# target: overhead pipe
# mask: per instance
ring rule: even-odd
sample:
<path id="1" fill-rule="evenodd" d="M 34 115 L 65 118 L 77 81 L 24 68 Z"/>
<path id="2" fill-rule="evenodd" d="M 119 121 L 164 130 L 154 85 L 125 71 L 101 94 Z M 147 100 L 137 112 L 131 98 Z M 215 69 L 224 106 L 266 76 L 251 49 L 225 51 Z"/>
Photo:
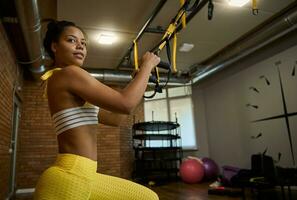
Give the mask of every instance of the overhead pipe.
<path id="1" fill-rule="evenodd" d="M 293 31 L 297 30 L 297 3 L 295 2 L 282 12 L 283 14 L 274 19 L 258 30 L 249 35 L 243 40 L 238 44 L 233 46 L 232 49 L 227 49 L 227 53 L 221 54 L 216 58 L 212 61 L 207 61 L 211 64 L 204 66 L 197 63 L 198 68 L 191 74 L 192 78 L 192 84 L 197 83 L 229 66 L 242 59 L 273 42 L 283 37 Z M 203 70 L 200 69 L 203 67 Z"/>
<path id="2" fill-rule="evenodd" d="M 94 77 L 98 80 L 107 84 L 123 84 L 123 85 L 128 83 L 132 80 L 132 76 L 130 71 L 121 70 L 103 69 L 87 69 L 88 72 Z M 175 86 L 180 86 L 189 83 L 190 79 L 186 77 L 179 77 L 171 76 L 168 85 Z M 160 84 L 165 83 L 167 79 L 167 75 L 161 73 L 160 78 Z M 153 83 L 149 83 L 149 85 L 154 85 Z"/>
<path id="3" fill-rule="evenodd" d="M 18 16 L 18 20 L 20 24 L 24 37 L 27 49 L 28 49 L 28 60 L 19 60 L 19 64 L 28 65 L 29 70 L 31 71 L 34 78 L 39 78 L 42 73 L 44 73 L 45 69 L 43 62 L 44 57 L 44 53 L 42 45 L 41 36 L 41 29 L 40 18 L 38 10 L 37 0 L 15 0 L 15 3 Z"/>

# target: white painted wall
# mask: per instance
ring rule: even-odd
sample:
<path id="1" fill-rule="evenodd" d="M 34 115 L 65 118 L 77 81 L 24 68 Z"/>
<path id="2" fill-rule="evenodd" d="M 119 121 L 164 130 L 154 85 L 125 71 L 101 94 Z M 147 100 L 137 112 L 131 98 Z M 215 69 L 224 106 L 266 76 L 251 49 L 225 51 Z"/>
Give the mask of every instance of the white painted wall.
<path id="1" fill-rule="evenodd" d="M 209 157 L 208 135 L 206 116 L 205 110 L 204 91 L 199 89 L 200 88 L 195 88 L 195 90 L 191 92 L 193 97 L 192 99 L 193 103 L 195 124 L 196 137 L 197 147 L 197 151 L 184 151 L 184 157 L 191 156 L 195 156 L 201 158 L 205 157 Z M 198 101 L 196 100 L 199 99 Z"/>
<path id="2" fill-rule="evenodd" d="M 293 166 L 292 158 L 285 119 L 284 118 L 252 123 L 253 120 L 284 114 L 278 71 L 275 65 L 276 61 L 281 61 L 280 70 L 287 107 L 288 113 L 297 113 L 297 74 L 292 76 L 293 67 L 297 65 L 297 45 L 259 62 L 226 78 L 208 84 L 193 86 L 193 100 L 195 108 L 195 112 L 198 144 L 200 144 L 199 155 L 208 155 L 221 165 L 230 165 L 248 168 L 250 167 L 250 155 L 261 152 L 268 148 L 267 154 L 272 156 L 276 159 L 279 152 L 283 153 L 279 165 L 284 166 Z M 296 163 L 297 159 L 297 115 L 289 117 L 289 121 Z M 258 77 L 265 75 L 271 84 L 267 85 L 264 79 Z M 249 103 L 260 107 L 257 109 L 245 105 Z M 255 139 L 250 138 L 259 134 L 261 131 L 262 137 Z M 256 87 L 260 93 L 258 93 L 250 89 L 251 86 Z"/>

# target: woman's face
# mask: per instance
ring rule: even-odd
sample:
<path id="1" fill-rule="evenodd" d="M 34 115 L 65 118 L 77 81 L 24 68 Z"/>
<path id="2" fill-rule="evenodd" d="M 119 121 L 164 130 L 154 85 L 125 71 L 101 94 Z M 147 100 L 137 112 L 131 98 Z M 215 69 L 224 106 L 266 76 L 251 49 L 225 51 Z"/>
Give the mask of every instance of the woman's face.
<path id="1" fill-rule="evenodd" d="M 54 52 L 55 58 L 55 64 L 58 66 L 64 66 L 73 65 L 82 66 L 85 59 L 87 53 L 86 44 L 86 40 L 81 30 L 75 27 L 71 26 L 65 28 L 60 37 L 58 42 L 53 42 L 51 47 L 53 52 Z"/>

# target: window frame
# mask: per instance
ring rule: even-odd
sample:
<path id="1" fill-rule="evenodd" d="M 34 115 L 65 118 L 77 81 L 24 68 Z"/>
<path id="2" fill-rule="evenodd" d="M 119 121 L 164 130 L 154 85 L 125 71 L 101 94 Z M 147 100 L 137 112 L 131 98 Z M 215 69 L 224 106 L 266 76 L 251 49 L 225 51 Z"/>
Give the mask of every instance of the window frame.
<path id="1" fill-rule="evenodd" d="M 167 112 L 168 120 L 174 122 L 177 120 L 175 119 L 171 119 L 170 102 L 170 100 L 172 100 L 186 98 L 190 98 L 191 104 L 192 113 L 193 125 L 193 129 L 195 138 L 195 145 L 193 146 L 183 146 L 183 144 L 180 145 L 182 145 L 182 149 L 186 151 L 198 150 L 198 145 L 196 131 L 195 115 L 194 110 L 194 106 L 192 96 L 192 87 L 190 94 L 185 94 L 185 95 L 169 97 L 169 93 L 168 88 L 162 90 L 165 92 L 165 97 L 159 98 L 145 99 L 144 104 L 147 102 L 162 100 L 166 99 L 167 107 Z M 145 111 L 145 104 L 144 106 L 144 113 Z M 144 120 L 145 118 L 145 113 L 144 115 Z M 184 87 L 186 86 L 181 86 Z"/>

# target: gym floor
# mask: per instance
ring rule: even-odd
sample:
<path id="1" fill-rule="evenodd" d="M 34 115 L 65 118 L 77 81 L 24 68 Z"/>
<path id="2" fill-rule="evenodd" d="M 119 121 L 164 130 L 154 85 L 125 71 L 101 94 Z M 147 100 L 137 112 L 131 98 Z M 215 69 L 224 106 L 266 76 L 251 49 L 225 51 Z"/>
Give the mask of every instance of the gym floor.
<path id="1" fill-rule="evenodd" d="M 238 197 L 234 197 L 225 195 L 208 195 L 208 186 L 211 182 L 207 182 L 199 184 L 186 184 L 182 182 L 172 182 L 165 185 L 151 187 L 151 189 L 155 191 L 159 196 L 160 200 L 240 200 L 244 198 L 242 196 Z M 273 191 L 269 190 L 263 191 L 264 197 L 263 196 L 258 199 L 263 200 L 279 200 L 283 199 L 279 190 L 277 189 Z M 256 199 L 256 194 L 249 189 L 245 189 L 245 196 L 246 200 Z M 32 195 L 19 195 L 15 200 L 32 200 Z M 297 191 L 293 190 L 291 199 L 297 199 Z M 287 193 L 285 199 L 290 199 Z"/>
<path id="2" fill-rule="evenodd" d="M 172 182 L 172 183 L 151 187 L 151 189 L 155 191 L 159 196 L 160 200 L 238 200 L 242 198 L 236 197 L 221 196 L 215 195 L 209 195 L 207 194 L 207 190 L 209 183 L 197 184 L 186 184 L 182 182 Z M 21 195 L 23 196 L 19 196 L 15 199 L 20 200 L 31 200 L 33 196 L 29 195 Z"/>

